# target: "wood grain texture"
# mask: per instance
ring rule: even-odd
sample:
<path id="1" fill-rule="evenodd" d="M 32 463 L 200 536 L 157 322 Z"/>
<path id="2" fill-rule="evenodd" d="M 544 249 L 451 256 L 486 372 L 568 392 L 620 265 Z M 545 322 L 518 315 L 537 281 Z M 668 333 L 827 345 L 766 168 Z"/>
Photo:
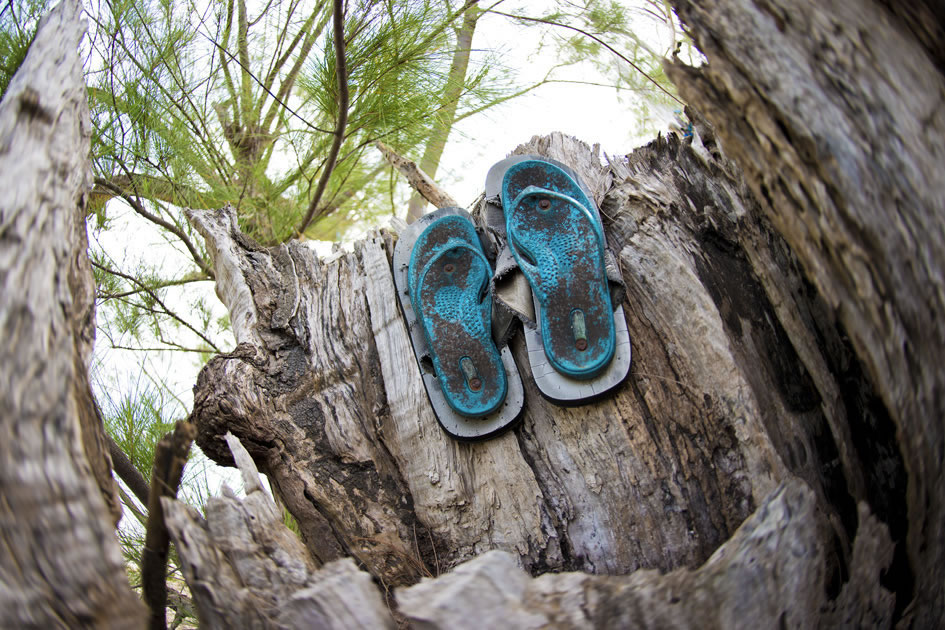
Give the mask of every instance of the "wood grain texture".
<path id="1" fill-rule="evenodd" d="M 298 243 L 268 250 L 246 243 L 228 212 L 191 214 L 238 291 L 224 290 L 232 312 L 254 312 L 236 336 L 249 342 L 210 363 L 198 384 L 194 417 L 210 455 L 227 427 L 239 433 L 302 525 L 308 547 L 316 557 L 353 554 L 386 585 L 409 584 L 496 549 L 525 571 L 508 592 L 526 592 L 532 575 L 553 571 L 642 576 L 649 570 L 718 577 L 719 584 L 685 578 L 685 591 L 698 602 L 721 600 L 771 623 L 933 626 L 942 618 L 943 484 L 942 378 L 935 354 L 943 345 L 945 220 L 945 88 L 930 47 L 883 4 L 839 2 L 799 9 L 788 2 L 739 0 L 680 1 L 675 4 L 710 61 L 698 69 L 673 64 L 667 69 L 693 107 L 694 139 L 660 138 L 626 156 L 612 157 L 563 134 L 535 138 L 512 151 L 558 158 L 578 172 L 602 209 L 609 248 L 618 253 L 627 292 L 623 305 L 634 346 L 632 374 L 614 396 L 578 408 L 558 408 L 543 400 L 532 383 L 521 339 L 511 341 L 526 387 L 526 408 L 520 429 L 498 440 L 472 445 L 450 442 L 438 429 L 421 385 L 390 280 L 391 234 L 374 234 L 349 253 L 318 262 Z M 750 515 L 766 532 L 791 523 L 798 500 L 812 523 L 795 529 L 804 560 L 793 564 L 772 548 L 761 573 L 743 563 L 755 552 L 729 540 Z M 678 607 L 675 614 L 647 594 L 653 624 L 696 623 L 697 608 Z M 554 597 L 570 601 L 589 583 L 620 587 L 587 575 L 568 578 Z M 629 622 L 628 610 L 616 606 L 567 623 Z M 779 494 L 791 497 L 774 517 L 766 511 Z M 714 573 L 727 556 L 740 568 Z M 477 602 L 453 594 L 457 610 Z M 739 620 L 724 615 L 712 622 L 721 627 Z M 525 609 L 522 625 L 537 623 Z"/>
<path id="2" fill-rule="evenodd" d="M 489 552 L 458 567 L 454 572 L 396 592 L 399 609 L 416 628 L 439 629 L 469 627 L 468 619 L 476 619 L 481 627 L 548 628 L 682 628 L 705 629 L 800 627 L 836 627 L 835 623 L 849 622 L 851 627 L 888 627 L 894 598 L 879 585 L 879 574 L 889 562 L 890 555 L 870 555 L 877 540 L 884 549 L 892 548 L 886 531 L 863 507 L 864 531 L 858 539 L 854 568 L 864 579 L 861 586 L 873 588 L 870 593 L 851 597 L 846 590 L 832 600 L 825 595 L 824 552 L 821 533 L 824 527 L 815 496 L 804 483 L 796 479 L 777 488 L 723 546 L 696 570 L 680 569 L 666 574 L 644 569 L 627 576 L 601 576 L 584 573 L 558 573 L 532 578 L 517 566 L 515 558 L 503 552 Z"/>
<path id="3" fill-rule="evenodd" d="M 86 28 L 78 1 L 64 0 L 43 19 L 27 56 L 0 103 L 0 239 L 0 402 L 0 535 L 0 609 L 4 628 L 141 627 L 144 610 L 129 588 L 113 527 L 118 507 L 102 425 L 91 396 L 87 372 L 94 334 L 93 282 L 86 254 L 84 196 L 89 186 L 89 116 L 78 46 Z"/>
<path id="4" fill-rule="evenodd" d="M 601 207 L 609 246 L 619 257 L 627 290 L 624 307 L 635 351 L 631 376 L 613 397 L 576 408 L 557 408 L 542 399 L 531 381 L 521 339 L 511 342 L 526 384 L 526 410 L 520 429 L 498 440 L 474 445 L 451 443 L 439 432 L 422 389 L 390 281 L 391 235 L 374 234 L 349 253 L 316 263 L 294 243 L 280 250 L 246 246 L 227 214 L 195 213 L 191 219 L 223 252 L 250 302 L 240 308 L 260 314 L 242 338 L 261 340 L 211 362 L 200 382 L 194 416 L 208 450 L 228 426 L 248 433 L 265 418 L 265 435 L 304 433 L 309 443 L 269 442 L 260 434 L 253 455 L 274 479 L 293 514 L 332 532 L 338 553 L 355 555 L 387 585 L 406 584 L 448 568 L 476 572 L 463 562 L 494 549 L 511 555 L 487 570 L 510 575 L 501 587 L 482 585 L 472 596 L 449 580 L 436 587 L 447 608 L 468 615 L 483 597 L 526 628 L 532 624 L 630 624 L 636 616 L 658 626 L 696 624 L 701 609 L 674 601 L 728 602 L 710 623 L 722 628 L 759 619 L 791 625 L 934 625 L 941 617 L 941 456 L 941 384 L 933 353 L 942 346 L 942 202 L 942 88 L 926 47 L 902 41 L 900 77 L 886 61 L 874 62 L 878 45 L 895 46 L 904 31 L 884 32 L 879 6 L 853 17 L 846 6 L 817 7 L 800 17 L 776 2 L 718 1 L 705 6 L 679 2 L 681 14 L 702 37 L 710 63 L 698 69 L 674 65 L 668 70 L 705 117 L 690 110 L 697 132 L 692 140 L 660 139 L 623 157 L 601 157 L 599 150 L 560 134 L 535 138 L 513 151 L 555 157 L 576 169 Z M 346 506 L 374 510 L 396 505 L 398 518 L 368 525 L 330 508 L 340 498 Z M 413 553 L 413 564 L 358 546 L 367 533 Z M 317 425 L 290 406 L 305 400 L 323 410 Z M 369 486 L 354 480 L 361 475 L 385 475 L 388 485 Z M 559 578 L 527 576 L 576 569 L 587 573 Z M 547 595 L 551 605 L 536 618 L 531 604 Z M 332 475 L 310 475 L 328 460 L 337 467 Z M 308 478 L 330 485 L 337 496 L 310 487 Z M 277 394 L 264 401 L 247 399 L 259 389 Z M 290 385 L 284 377 L 286 365 L 300 365 Z M 661 583 L 653 569 L 678 576 Z M 504 601 L 529 602 L 512 611 Z M 771 543 L 763 555 L 751 545 Z"/>
<path id="5" fill-rule="evenodd" d="M 307 628 L 332 629 L 393 627 L 393 620 L 369 574 L 359 570 L 350 558 L 338 560 L 318 569 L 296 535 L 283 524 L 281 512 L 263 488 L 253 461 L 238 440 L 230 434 L 226 439 L 242 475 L 246 497 L 241 500 L 226 487 L 222 497 L 211 498 L 206 507 L 206 519 L 192 508 L 169 497 L 162 498 L 167 525 L 182 560 L 184 574 L 194 597 L 202 627 L 213 629 L 248 628 Z"/>
<path id="6" fill-rule="evenodd" d="M 624 305 L 635 349 L 633 374 L 612 398 L 575 408 L 558 408 L 542 399 L 531 381 L 521 341 L 512 342 L 526 385 L 527 404 L 521 429 L 500 439 L 473 445 L 452 442 L 440 431 L 427 401 L 395 297 L 389 261 L 391 236 L 374 235 L 349 252 L 322 262 L 298 242 L 264 250 L 237 232 L 231 209 L 189 214 L 208 242 L 220 277 L 231 284 L 218 291 L 250 329 L 236 331 L 238 339 L 256 339 L 210 362 L 198 381 L 194 414 L 200 447 L 219 461 L 230 461 L 220 444 L 226 429 L 239 435 L 301 525 L 308 548 L 322 562 L 351 553 L 387 584 L 408 584 L 493 548 L 511 552 L 528 571 L 573 570 L 619 574 L 642 568 L 698 567 L 749 516 L 762 499 L 793 472 L 809 481 L 842 541 L 853 538 L 856 506 L 845 492 L 843 475 L 829 472 L 837 456 L 818 393 L 766 293 L 765 283 L 794 277 L 796 266 L 767 281 L 759 277 L 736 234 L 740 221 L 762 232 L 766 226 L 745 219 L 757 205 L 729 171 L 731 165 L 700 147 L 660 140 L 625 158 L 603 161 L 595 149 L 558 133 L 528 143 L 515 151 L 545 154 L 573 165 L 603 205 L 611 248 L 620 253 L 629 295 Z"/>
<path id="7" fill-rule="evenodd" d="M 915 596 L 906 615 L 918 628 L 938 625 L 945 616 L 945 541 L 940 532 L 945 513 L 945 425 L 945 380 L 938 355 L 945 344 L 945 141 L 945 79 L 941 71 L 940 37 L 942 21 L 931 3 L 841 2 L 832 3 L 732 0 L 675 3 L 709 63 L 697 70 L 674 64 L 667 69 L 684 97 L 711 122 L 725 151 L 743 171 L 767 219 L 784 240 L 823 302 L 822 310 L 839 334 L 821 341 L 828 369 L 853 381 L 837 391 L 849 412 L 835 421 L 849 426 L 845 458 L 853 468 L 860 466 L 862 482 L 850 486 L 889 525 L 894 540 L 907 540 L 908 557 L 898 553 L 893 565 L 900 609 Z M 843 357 L 854 357 L 849 370 Z"/>

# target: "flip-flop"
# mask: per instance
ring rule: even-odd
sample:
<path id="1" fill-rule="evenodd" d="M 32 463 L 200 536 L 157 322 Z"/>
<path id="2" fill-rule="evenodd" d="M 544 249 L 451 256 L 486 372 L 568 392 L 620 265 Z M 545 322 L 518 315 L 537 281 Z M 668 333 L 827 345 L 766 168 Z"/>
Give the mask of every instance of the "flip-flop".
<path id="1" fill-rule="evenodd" d="M 631 345 L 621 305 L 612 303 L 608 270 L 608 256 L 600 215 L 590 193 L 584 188 L 575 172 L 560 162 L 536 156 L 514 156 L 496 164 L 487 174 L 486 197 L 495 207 L 486 211 L 491 225 L 496 223 L 496 210 L 500 210 L 503 223 L 501 233 L 507 244 L 503 274 L 508 273 L 511 256 L 530 286 L 535 313 L 533 325 L 526 321 L 525 334 L 533 375 L 541 393 L 551 400 L 563 404 L 576 404 L 606 393 L 625 380 L 631 361 Z"/>
<path id="2" fill-rule="evenodd" d="M 420 218 L 401 232 L 394 250 L 394 277 L 399 299 L 429 399 L 440 424 L 449 435 L 459 440 L 480 440 L 495 436 L 513 426 L 523 406 L 524 392 L 519 374 L 508 348 L 497 349 L 491 335 L 492 297 L 490 282 L 492 270 L 469 215 L 461 208 L 442 208 Z"/>

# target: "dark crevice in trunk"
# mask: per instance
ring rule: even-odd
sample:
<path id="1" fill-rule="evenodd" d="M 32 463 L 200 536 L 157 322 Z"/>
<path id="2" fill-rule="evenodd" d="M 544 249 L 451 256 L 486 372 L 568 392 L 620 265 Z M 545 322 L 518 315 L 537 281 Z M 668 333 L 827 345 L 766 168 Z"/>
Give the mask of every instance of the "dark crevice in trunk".
<path id="1" fill-rule="evenodd" d="M 905 607 L 912 600 L 915 577 L 908 556 L 905 538 L 908 530 L 908 514 L 906 500 L 908 478 L 897 438 L 896 427 L 854 351 L 850 339 L 840 323 L 825 324 L 816 331 L 831 370 L 836 375 L 847 414 L 853 445 L 865 467 L 867 499 L 874 514 L 888 526 L 890 535 L 896 546 L 892 564 L 882 579 L 882 585 L 896 595 L 895 620 L 899 619 Z M 825 318 L 817 322 L 832 321 Z"/>
<path id="2" fill-rule="evenodd" d="M 837 512 L 848 536 L 852 539 L 856 529 L 856 505 L 847 485 L 839 457 L 839 450 L 821 407 L 821 396 L 773 308 L 766 292 L 753 272 L 740 246 L 713 229 L 705 229 L 698 236 L 704 258 L 697 258 L 696 263 L 700 276 L 717 306 L 732 340 L 745 345 L 740 350 L 756 369 L 745 371 L 754 377 L 753 387 L 761 402 L 769 396 L 767 384 L 772 382 L 783 406 L 794 414 L 805 434 L 781 437 L 781 427 L 769 426 L 769 431 L 783 460 L 793 472 L 822 487 L 827 500 Z M 810 470 L 816 471 L 817 479 L 810 479 Z M 767 373 L 767 378 L 761 378 L 760 370 Z"/>

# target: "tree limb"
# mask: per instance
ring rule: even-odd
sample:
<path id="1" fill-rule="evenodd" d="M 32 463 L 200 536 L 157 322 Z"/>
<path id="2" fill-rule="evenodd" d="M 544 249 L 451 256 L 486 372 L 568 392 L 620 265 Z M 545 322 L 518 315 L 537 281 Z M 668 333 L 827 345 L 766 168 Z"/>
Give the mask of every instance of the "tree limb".
<path id="1" fill-rule="evenodd" d="M 118 299 L 145 292 L 149 289 L 155 290 L 168 287 L 177 286 L 181 286 L 197 282 L 211 281 L 212 279 L 201 274 L 194 273 L 186 277 L 174 280 L 167 280 L 159 281 L 149 287 L 132 289 L 118 293 L 107 293 L 99 294 L 96 298 L 102 301 L 112 299 Z"/>
<path id="2" fill-rule="evenodd" d="M 147 517 L 145 513 L 139 509 L 130 495 L 119 485 L 118 493 L 125 505 L 141 525 L 146 528 L 147 524 Z"/>
<path id="3" fill-rule="evenodd" d="M 121 191 L 135 190 L 140 186 L 146 186 L 150 197 L 173 205 L 192 207 L 192 201 L 198 194 L 190 188 L 171 182 L 166 178 L 140 173 L 130 173 L 112 176 L 108 178 L 96 178 L 89 199 L 89 209 L 93 211 L 99 209 L 110 199 L 121 195 Z"/>
<path id="4" fill-rule="evenodd" d="M 162 312 L 180 323 L 193 332 L 212 348 L 216 353 L 221 351 L 210 339 L 166 306 L 155 291 L 133 276 L 114 270 L 92 261 L 93 266 L 105 272 L 124 279 L 142 288 L 163 310 Z M 153 313 L 159 313 L 153 309 L 147 309 L 147 307 L 141 307 Z"/>
<path id="5" fill-rule="evenodd" d="M 399 171 L 407 180 L 411 187 L 427 201 L 435 207 L 451 207 L 460 205 L 449 194 L 444 191 L 414 162 L 401 156 L 388 146 L 378 140 L 375 145 L 381 152 L 387 161 Z"/>
<path id="6" fill-rule="evenodd" d="M 177 226 L 146 210 L 139 200 L 125 192 L 121 187 L 104 178 L 98 177 L 94 181 L 95 185 L 112 191 L 126 201 L 136 213 L 174 234 L 181 240 L 200 269 L 212 279 L 216 277 L 212 267 L 204 260 L 187 234 Z M 133 184 L 133 178 L 128 180 Z"/>
<path id="7" fill-rule="evenodd" d="M 142 503 L 142 505 L 148 505 L 150 492 L 150 487 L 144 477 L 133 464 L 128 456 L 115 441 L 111 436 L 106 433 L 106 437 L 112 461 L 114 471 L 119 477 Z"/>
<path id="8" fill-rule="evenodd" d="M 284 109 L 312 130 L 322 133 L 335 133 L 328 130 L 317 127 L 311 123 L 290 107 L 274 93 L 266 89 L 265 84 L 251 72 L 249 68 L 243 68 L 241 67 L 251 78 L 258 85 Z M 225 54 L 240 65 L 240 61 L 230 52 L 224 48 L 205 33 L 201 33 L 210 43 L 217 47 L 221 54 L 221 56 Z"/>
<path id="9" fill-rule="evenodd" d="M 274 132 L 270 128 L 278 112 L 277 106 L 284 107 L 283 102 L 287 99 L 300 71 L 312 48 L 317 38 L 323 31 L 328 17 L 318 23 L 315 29 L 311 29 L 311 22 L 315 15 L 315 11 L 303 29 L 309 31 L 296 60 L 289 72 L 283 80 L 278 91 L 278 96 L 273 97 L 276 102 L 272 103 L 261 125 L 262 130 L 267 133 Z M 267 77 L 267 90 L 272 87 L 272 81 Z M 262 106 L 262 99 L 259 104 L 261 114 Z M 288 57 L 289 51 L 285 53 Z"/>
<path id="10" fill-rule="evenodd" d="M 197 433 L 193 424 L 187 421 L 178 421 L 174 431 L 165 435 L 157 444 L 148 505 L 148 522 L 141 564 L 141 572 L 143 597 L 151 612 L 149 627 L 153 630 L 165 630 L 167 593 L 165 576 L 169 545 L 169 536 L 164 518 L 161 497 L 176 497 L 191 445 Z"/>
<path id="11" fill-rule="evenodd" d="M 315 192 L 305 216 L 296 231 L 298 235 L 302 234 L 315 216 L 317 208 L 334 168 L 340 148 L 344 138 L 344 133 L 347 123 L 349 99 L 345 53 L 343 0 L 333 0 L 333 34 L 336 62 L 336 71 L 338 83 L 338 117 L 336 122 L 335 137 Z"/>

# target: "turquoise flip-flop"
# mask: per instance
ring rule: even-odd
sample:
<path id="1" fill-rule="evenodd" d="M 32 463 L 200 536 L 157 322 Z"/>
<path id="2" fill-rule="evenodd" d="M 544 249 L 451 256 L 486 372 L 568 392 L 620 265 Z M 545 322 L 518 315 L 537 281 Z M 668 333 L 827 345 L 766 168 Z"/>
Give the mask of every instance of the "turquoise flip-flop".
<path id="1" fill-rule="evenodd" d="M 491 336 L 492 298 L 490 283 L 492 269 L 484 253 L 474 226 L 466 212 L 458 208 L 443 208 L 421 218 L 401 232 L 394 253 L 394 276 L 411 339 L 431 404 L 443 429 L 454 438 L 465 440 L 483 439 L 494 436 L 511 427 L 522 409 L 524 394 L 519 375 L 508 349 L 498 350 Z"/>
<path id="2" fill-rule="evenodd" d="M 503 229 L 509 252 L 529 283 L 534 304 L 534 327 L 526 325 L 525 333 L 533 375 L 541 392 L 551 400 L 564 404 L 575 404 L 605 393 L 621 383 L 629 371 L 631 352 L 629 335 L 620 305 L 611 302 L 611 287 L 608 280 L 606 243 L 599 213 L 590 195 L 572 169 L 556 161 L 536 156 L 514 156 L 494 165 L 487 177 L 487 199 L 502 209 Z"/>

